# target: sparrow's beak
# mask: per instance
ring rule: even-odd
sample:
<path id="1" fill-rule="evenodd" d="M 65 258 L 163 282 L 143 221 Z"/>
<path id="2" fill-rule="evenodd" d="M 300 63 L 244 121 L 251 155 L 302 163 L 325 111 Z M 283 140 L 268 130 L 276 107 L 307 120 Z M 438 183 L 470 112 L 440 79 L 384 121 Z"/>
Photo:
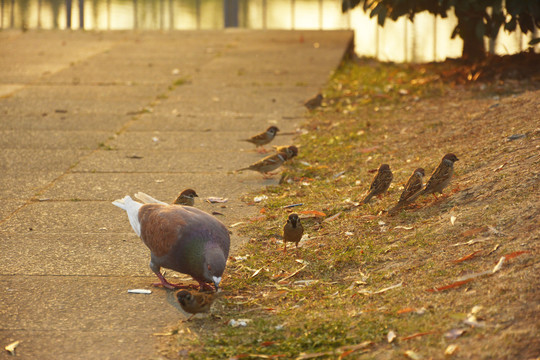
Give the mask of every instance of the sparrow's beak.
<path id="1" fill-rule="evenodd" d="M 213 276 L 213 281 L 216 288 L 216 291 L 219 290 L 219 284 L 221 281 L 221 277 L 219 277 Z"/>

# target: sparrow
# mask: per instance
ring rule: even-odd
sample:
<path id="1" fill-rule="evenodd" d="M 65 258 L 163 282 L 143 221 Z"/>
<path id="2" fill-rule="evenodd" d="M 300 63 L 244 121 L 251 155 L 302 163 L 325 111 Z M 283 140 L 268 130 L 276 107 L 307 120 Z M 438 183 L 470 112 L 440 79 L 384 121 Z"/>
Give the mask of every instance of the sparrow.
<path id="1" fill-rule="evenodd" d="M 216 292 L 209 293 L 207 292 L 197 292 L 185 290 L 181 290 L 176 293 L 177 299 L 183 310 L 192 315 L 185 321 L 189 321 L 193 316 L 198 313 L 208 312 L 216 297 Z"/>
<path id="2" fill-rule="evenodd" d="M 166 204 L 143 193 L 138 193 L 137 198 L 147 200 L 147 205 L 135 201 L 129 196 L 113 201 L 114 205 L 126 211 L 130 223 L 134 231 L 149 249 L 151 257 L 150 267 L 160 281 L 154 286 L 162 286 L 169 289 L 190 287 L 188 286 L 169 283 L 161 273 L 162 267 L 192 276 L 199 284 L 199 288 L 212 289 L 208 283 L 213 283 L 216 289 L 219 287 L 228 257 L 230 246 L 230 237 L 228 229 L 212 215 L 193 207 Z"/>
<path id="3" fill-rule="evenodd" d="M 453 153 L 447 153 L 443 158 L 438 166 L 434 171 L 420 195 L 424 195 L 433 194 L 434 197 L 437 198 L 436 193 L 442 194 L 442 190 L 448 186 L 450 182 L 453 175 L 454 169 L 454 163 L 459 160 Z"/>
<path id="4" fill-rule="evenodd" d="M 421 191 L 423 187 L 423 177 L 425 176 L 425 172 L 423 168 L 416 168 L 413 172 L 407 181 L 406 185 L 399 199 L 397 204 L 389 210 L 390 214 L 394 213 L 400 209 L 404 206 L 411 203 L 419 196 Z"/>
<path id="5" fill-rule="evenodd" d="M 296 155 L 292 149 L 291 150 L 291 146 L 273 146 L 277 153 L 281 153 L 283 152 L 287 154 L 288 158 L 287 160 L 291 159 L 292 158 Z"/>
<path id="6" fill-rule="evenodd" d="M 260 152 L 266 152 L 266 151 L 263 146 L 271 142 L 274 138 L 279 130 L 276 126 L 269 126 L 266 131 L 259 134 L 255 135 L 248 139 L 244 139 L 241 141 L 245 141 L 250 142 L 256 145 L 257 150 Z"/>
<path id="7" fill-rule="evenodd" d="M 314 97 L 308 100 L 304 103 L 304 106 L 310 111 L 315 109 L 321 106 L 323 98 L 323 95 L 319 93 Z"/>
<path id="8" fill-rule="evenodd" d="M 304 230 L 299 217 L 297 214 L 293 213 L 288 216 L 288 220 L 283 229 L 284 252 L 286 252 L 287 242 L 294 242 L 298 248 L 298 244 L 302 237 Z"/>
<path id="9" fill-rule="evenodd" d="M 283 152 L 270 155 L 258 161 L 247 167 L 236 170 L 237 171 L 249 170 L 261 172 L 265 178 L 269 177 L 271 171 L 275 170 L 281 166 L 285 161 L 290 159 L 298 154 L 298 150 L 295 145 L 290 145 L 289 149 L 291 156 L 288 155 L 287 152 Z"/>
<path id="10" fill-rule="evenodd" d="M 393 179 L 393 175 L 388 164 L 381 164 L 370 186 L 369 192 L 365 198 L 361 202 L 365 204 L 369 202 L 373 196 L 381 195 L 387 191 Z"/>
<path id="11" fill-rule="evenodd" d="M 194 197 L 198 197 L 197 193 L 192 189 L 185 189 L 185 190 L 181 192 L 172 204 L 190 206 L 194 206 L 195 201 Z"/>

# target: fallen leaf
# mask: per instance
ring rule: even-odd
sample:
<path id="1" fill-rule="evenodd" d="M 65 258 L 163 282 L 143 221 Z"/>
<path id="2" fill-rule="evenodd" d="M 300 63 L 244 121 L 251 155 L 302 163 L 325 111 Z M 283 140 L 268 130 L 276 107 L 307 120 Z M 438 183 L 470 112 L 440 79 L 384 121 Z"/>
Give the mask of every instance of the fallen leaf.
<path id="1" fill-rule="evenodd" d="M 405 355 L 410 358 L 414 360 L 421 360 L 422 358 L 423 357 L 419 354 L 411 350 L 407 350 L 406 352 L 405 350 Z"/>
<path id="2" fill-rule="evenodd" d="M 527 250 L 523 250 L 521 251 L 517 251 L 503 256 L 507 259 L 505 260 L 509 260 L 523 254 L 529 253 L 531 252 Z"/>
<path id="3" fill-rule="evenodd" d="M 224 203 L 228 201 L 228 198 L 216 197 L 209 197 L 205 200 L 210 203 Z"/>
<path id="4" fill-rule="evenodd" d="M 500 246 L 500 244 L 496 244 L 492 250 L 487 254 L 487 256 L 491 255 L 493 252 L 497 251 Z"/>
<path id="5" fill-rule="evenodd" d="M 305 215 L 313 215 L 317 217 L 326 217 L 326 214 L 322 212 L 313 210 L 303 210 L 305 211 L 301 211 L 298 213 Z"/>
<path id="6" fill-rule="evenodd" d="M 506 258 L 504 255 L 503 257 L 501 257 L 495 267 L 493 268 L 492 273 L 495 273 L 501 269 L 504 262 L 505 262 Z"/>
<path id="7" fill-rule="evenodd" d="M 436 331 L 430 331 L 426 332 L 423 332 L 417 333 L 404 337 L 403 337 L 399 340 L 404 341 L 418 337 L 419 337 L 436 333 Z"/>
<path id="8" fill-rule="evenodd" d="M 232 228 L 233 228 L 242 224 L 244 224 L 244 222 L 239 222 L 235 223 L 229 226 Z"/>
<path id="9" fill-rule="evenodd" d="M 330 222 L 334 220 L 340 216 L 341 214 L 341 212 L 339 212 L 334 215 L 330 217 L 325 219 L 324 222 Z"/>
<path id="10" fill-rule="evenodd" d="M 265 195 L 259 195 L 261 196 L 256 196 L 253 201 L 256 203 L 261 202 L 263 200 L 268 199 L 269 198 Z"/>
<path id="11" fill-rule="evenodd" d="M 466 333 L 467 330 L 465 329 L 453 329 L 448 331 L 443 335 L 448 339 L 449 339 L 453 340 L 459 337 L 465 333 Z"/>
<path id="12" fill-rule="evenodd" d="M 472 236 L 477 234 L 482 233 L 488 230 L 488 227 L 486 226 L 482 227 L 480 227 L 467 230 L 462 233 L 461 236 L 467 237 Z"/>
<path id="13" fill-rule="evenodd" d="M 397 311 L 398 316 L 400 314 L 402 314 L 407 313 L 415 311 L 415 309 L 411 308 L 404 308 Z"/>
<path id="14" fill-rule="evenodd" d="M 256 276 L 257 276 L 264 267 L 262 267 L 260 268 L 253 273 L 250 277 L 251 278 L 252 278 Z"/>
<path id="15" fill-rule="evenodd" d="M 478 250 L 459 259 L 455 260 L 452 261 L 455 263 L 459 263 L 470 259 L 477 255 L 477 254 L 481 252 L 481 250 Z"/>
<path id="16" fill-rule="evenodd" d="M 276 344 L 276 341 L 264 341 L 266 342 L 262 342 L 260 345 L 264 347 L 270 346 Z"/>
<path id="17" fill-rule="evenodd" d="M 359 150 L 360 153 L 369 153 L 374 151 L 378 149 L 378 146 L 372 146 L 374 147 L 364 148 Z"/>
<path id="18" fill-rule="evenodd" d="M 262 214 L 266 213 L 267 209 L 266 211 L 266 208 L 261 208 L 259 212 Z"/>
<path id="19" fill-rule="evenodd" d="M 448 356 L 453 355 L 457 349 L 459 347 L 455 344 L 449 344 L 445 350 L 444 354 Z"/>
<path id="20" fill-rule="evenodd" d="M 9 352 L 10 354 L 14 356 L 15 355 L 15 351 L 16 347 L 20 344 L 20 341 L 15 341 L 9 344 L 10 345 L 5 346 L 5 350 Z"/>
<path id="21" fill-rule="evenodd" d="M 458 287 L 463 285 L 473 280 L 472 278 L 464 280 L 458 281 L 457 281 L 448 285 L 442 286 L 443 287 L 433 288 L 428 289 L 425 291 L 432 292 L 437 292 L 446 290 Z"/>
<path id="22" fill-rule="evenodd" d="M 374 292 L 367 290 L 360 290 L 359 293 L 364 294 L 370 295 L 379 294 L 395 288 L 401 287 L 403 283 L 401 281 L 400 283 L 390 286 Z"/>
<path id="23" fill-rule="evenodd" d="M 392 330 L 390 330 L 387 335 L 387 339 L 388 343 L 392 343 L 396 338 L 397 337 L 396 333 Z"/>
<path id="24" fill-rule="evenodd" d="M 395 226 L 394 229 L 398 229 L 411 230 L 415 228 L 412 226 L 404 226 L 398 225 L 400 226 Z"/>
<path id="25" fill-rule="evenodd" d="M 453 215 L 450 217 L 450 221 L 452 225 L 454 225 L 457 218 L 457 217 Z"/>

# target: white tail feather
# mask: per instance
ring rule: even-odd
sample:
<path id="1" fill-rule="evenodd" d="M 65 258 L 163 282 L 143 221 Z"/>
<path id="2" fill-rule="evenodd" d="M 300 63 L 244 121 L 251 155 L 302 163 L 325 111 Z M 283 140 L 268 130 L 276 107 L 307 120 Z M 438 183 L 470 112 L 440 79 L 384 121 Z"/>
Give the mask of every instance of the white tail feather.
<path id="1" fill-rule="evenodd" d="M 140 200 L 144 203 L 146 204 L 150 203 L 154 203 L 167 205 L 166 203 L 156 199 L 142 192 L 139 192 L 135 194 L 135 197 Z"/>
<path id="2" fill-rule="evenodd" d="M 139 210 L 143 204 L 134 201 L 130 196 L 126 196 L 122 199 L 115 200 L 112 204 L 126 211 L 128 216 L 129 221 L 132 227 L 136 234 L 140 237 L 141 232 L 139 220 L 138 216 Z"/>

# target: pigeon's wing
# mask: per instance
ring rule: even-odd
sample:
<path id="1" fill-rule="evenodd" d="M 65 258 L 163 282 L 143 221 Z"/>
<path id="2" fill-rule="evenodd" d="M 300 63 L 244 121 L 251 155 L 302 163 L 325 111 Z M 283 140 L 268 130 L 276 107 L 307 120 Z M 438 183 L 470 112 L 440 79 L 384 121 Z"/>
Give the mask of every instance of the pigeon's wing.
<path id="1" fill-rule="evenodd" d="M 172 249 L 175 244 L 182 229 L 186 224 L 187 220 L 182 211 L 182 207 L 159 204 L 144 204 L 139 211 L 139 218 L 141 226 L 141 238 L 154 255 L 160 257 L 168 254 Z"/>

